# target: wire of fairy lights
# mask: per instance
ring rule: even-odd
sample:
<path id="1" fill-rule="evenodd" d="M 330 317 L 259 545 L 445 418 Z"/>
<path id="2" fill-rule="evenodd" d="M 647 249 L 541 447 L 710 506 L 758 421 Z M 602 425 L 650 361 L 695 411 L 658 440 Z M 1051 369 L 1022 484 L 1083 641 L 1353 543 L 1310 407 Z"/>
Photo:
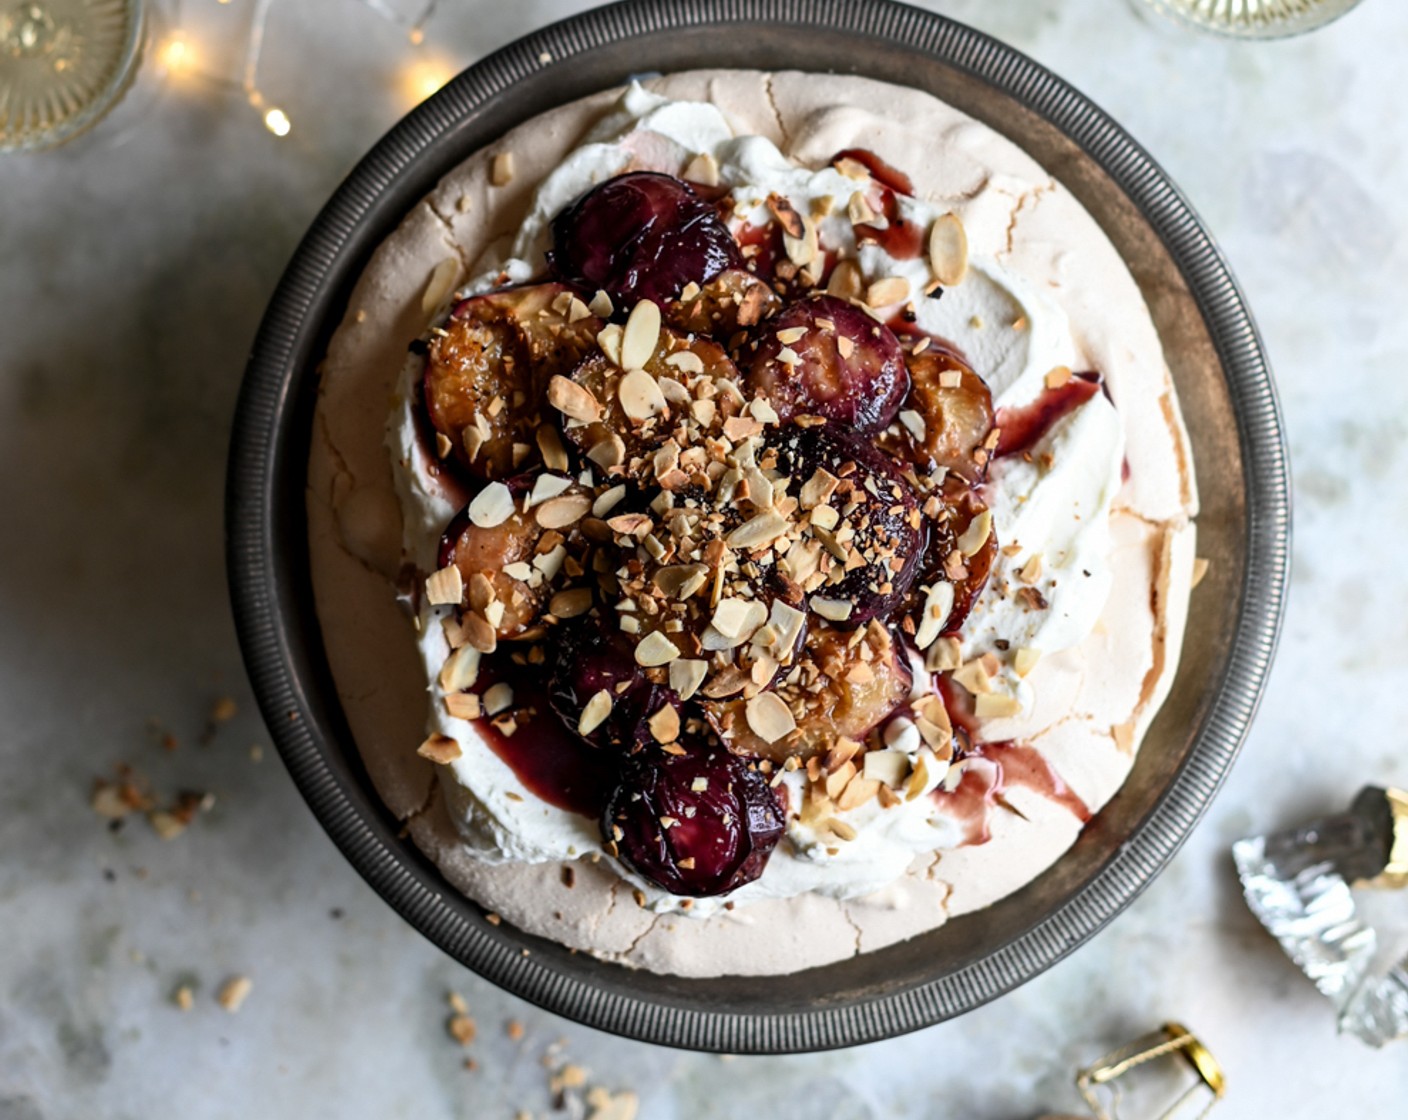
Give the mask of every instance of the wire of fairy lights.
<path id="1" fill-rule="evenodd" d="M 238 92 L 258 115 L 264 126 L 274 137 L 285 138 L 293 131 L 293 121 L 287 109 L 268 100 L 260 85 L 260 72 L 270 15 L 278 0 L 171 0 L 171 29 L 161 38 L 156 54 L 168 74 L 197 73 L 214 84 Z M 213 73 L 202 69 L 198 50 L 181 19 L 183 12 L 198 2 L 227 8 L 237 3 L 248 3 L 249 17 L 238 78 Z M 432 95 L 454 75 L 455 68 L 429 51 L 417 51 L 399 78 L 400 92 L 412 105 Z M 404 28 L 410 45 L 421 49 L 426 43 L 425 25 L 437 9 L 440 0 L 412 0 L 408 3 L 391 0 L 356 0 L 384 18 Z"/>

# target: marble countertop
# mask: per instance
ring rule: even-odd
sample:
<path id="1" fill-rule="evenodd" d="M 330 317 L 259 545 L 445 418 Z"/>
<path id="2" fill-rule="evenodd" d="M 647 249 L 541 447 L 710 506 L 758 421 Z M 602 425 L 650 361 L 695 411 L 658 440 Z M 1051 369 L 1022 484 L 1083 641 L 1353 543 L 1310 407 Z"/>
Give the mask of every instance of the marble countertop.
<path id="1" fill-rule="evenodd" d="M 534 27 L 588 5 L 561 0 L 440 5 L 420 47 L 358 0 L 280 0 L 272 8 L 260 88 L 294 123 L 288 137 L 275 138 L 237 92 L 200 77 L 143 90 L 96 133 L 52 154 L 0 158 L 0 708 L 0 1120 L 72 1117 L 512 1118 L 580 1114 L 579 1091 L 557 1113 L 545 1063 L 588 1085 L 636 1092 L 646 1120 L 745 1116 L 850 1120 L 941 1116 L 1009 1120 L 1079 1108 L 1070 1080 L 1078 1065 L 1169 1018 L 1193 1026 L 1227 1067 L 1226 1117 L 1401 1116 L 1408 1093 L 1408 1042 L 1380 1053 L 1335 1034 L 1331 1009 L 1261 931 L 1241 902 L 1227 850 L 1232 840 L 1342 807 L 1365 781 L 1408 785 L 1408 572 L 1396 559 L 1408 546 L 1408 161 L 1398 82 L 1408 11 L 1373 0 L 1323 32 L 1276 44 L 1239 44 L 1181 31 L 1120 0 L 960 0 L 927 4 L 999 36 L 1065 76 L 1120 120 L 1172 174 L 1221 240 L 1257 314 L 1277 372 L 1293 456 L 1297 518 L 1292 601 L 1276 670 L 1242 759 L 1193 839 L 1134 906 L 1079 952 L 1012 994 L 954 1022 L 881 1044 L 820 1056 L 721 1059 L 622 1041 L 540 1012 L 469 974 L 407 927 L 349 868 L 306 809 L 269 744 L 242 675 L 224 588 L 221 507 L 227 431 L 243 364 L 262 308 L 302 230 L 354 161 L 411 105 L 434 63 L 456 68 Z M 128 762 L 165 798 L 192 788 L 217 798 L 181 837 L 164 841 L 140 819 L 115 832 L 89 810 L 92 782 Z M 465 1000 L 479 1037 L 464 1049 L 446 1033 L 449 991 Z M 215 993 L 240 974 L 254 983 L 237 1015 L 221 1009 Z M 213 0 L 184 0 L 188 15 L 207 15 Z"/>

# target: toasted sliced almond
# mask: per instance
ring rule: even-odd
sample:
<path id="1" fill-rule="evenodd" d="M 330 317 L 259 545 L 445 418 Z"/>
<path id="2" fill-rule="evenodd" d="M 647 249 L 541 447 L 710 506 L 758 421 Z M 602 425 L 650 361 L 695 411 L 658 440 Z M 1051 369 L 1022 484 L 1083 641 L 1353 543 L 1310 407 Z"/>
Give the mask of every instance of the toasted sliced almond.
<path id="1" fill-rule="evenodd" d="M 439 262 L 431 274 L 422 297 L 422 311 L 429 315 L 445 303 L 454 289 L 460 274 L 461 265 L 458 258 L 448 257 Z"/>
<path id="2" fill-rule="evenodd" d="M 549 382 L 547 398 L 550 405 L 570 418 L 587 423 L 592 423 L 599 419 L 602 413 L 601 405 L 590 391 L 583 386 L 561 375 L 554 375 Z"/>
<path id="3" fill-rule="evenodd" d="M 860 298 L 863 290 L 863 278 L 858 265 L 853 260 L 841 260 L 834 269 L 827 285 L 827 293 L 848 300 L 856 300 Z"/>
<path id="4" fill-rule="evenodd" d="M 535 518 L 539 525 L 546 529 L 562 529 L 576 524 L 592 510 L 592 500 L 589 494 L 565 494 L 546 501 L 535 510 Z"/>
<path id="5" fill-rule="evenodd" d="M 975 696 L 989 694 L 994 691 L 991 677 L 982 659 L 975 659 L 953 670 L 953 680 Z"/>
<path id="6" fill-rule="evenodd" d="M 968 265 L 968 240 L 961 220 L 954 213 L 948 213 L 935 220 L 929 232 L 928 247 L 929 266 L 934 277 L 941 285 L 952 286 L 961 283 L 966 276 Z"/>
<path id="7" fill-rule="evenodd" d="M 858 775 L 851 780 L 836 801 L 837 808 L 843 811 L 850 811 L 865 803 L 876 796 L 881 784 L 880 780 L 868 778 Z"/>
<path id="8" fill-rule="evenodd" d="M 746 720 L 752 731 L 770 744 L 781 740 L 796 729 L 796 722 L 790 709 L 774 692 L 761 692 L 748 701 L 745 707 Z"/>
<path id="9" fill-rule="evenodd" d="M 651 667 L 667 665 L 680 656 L 680 649 L 661 631 L 652 631 L 635 647 L 635 659 L 638 664 L 645 667 Z"/>
<path id="10" fill-rule="evenodd" d="M 725 539 L 729 547 L 740 550 L 749 550 L 758 549 L 769 545 L 787 532 L 789 523 L 786 519 L 771 509 L 754 516 L 731 531 Z"/>
<path id="11" fill-rule="evenodd" d="M 990 510 L 984 510 L 972 520 L 956 542 L 959 550 L 964 557 L 971 557 L 978 553 L 986 543 L 992 531 L 992 516 Z"/>
<path id="12" fill-rule="evenodd" d="M 467 720 L 479 720 L 483 713 L 480 699 L 477 694 L 462 692 L 448 693 L 444 699 L 447 713 L 452 717 Z"/>
<path id="13" fill-rule="evenodd" d="M 425 592 L 428 603 L 432 605 L 457 605 L 461 603 L 464 593 L 463 579 L 459 568 L 452 564 L 431 574 L 425 581 Z"/>
<path id="14" fill-rule="evenodd" d="M 601 725 L 610 713 L 613 705 L 613 700 L 609 690 L 603 689 L 593 694 L 584 706 L 579 720 L 578 733 L 584 736 L 589 735 Z"/>
<path id="15" fill-rule="evenodd" d="M 839 484 L 839 479 L 823 468 L 817 468 L 802 488 L 799 498 L 802 509 L 812 509 L 829 499 L 835 492 Z"/>
<path id="16" fill-rule="evenodd" d="M 1021 706 L 1016 698 L 1000 693 L 977 695 L 974 707 L 975 714 L 980 720 L 1006 718 L 1011 718 L 1020 714 Z"/>
<path id="17" fill-rule="evenodd" d="M 897 788 L 903 783 L 909 772 L 910 766 L 908 758 L 904 753 L 892 750 L 868 751 L 864 757 L 863 772 L 864 778 Z"/>
<path id="18" fill-rule="evenodd" d="M 622 409 L 631 420 L 642 422 L 666 410 L 667 402 L 657 381 L 643 370 L 633 369 L 622 377 L 618 387 L 618 396 Z"/>
<path id="19" fill-rule="evenodd" d="M 462 619 L 462 628 L 468 644 L 482 653 L 493 653 L 497 647 L 497 635 L 494 627 L 490 625 L 485 617 L 475 612 L 466 612 Z"/>
<path id="20" fill-rule="evenodd" d="M 716 160 L 713 155 L 706 151 L 695 156 L 684 169 L 683 178 L 687 181 L 697 183 L 706 186 L 717 186 L 719 182 L 719 168 Z"/>
<path id="21" fill-rule="evenodd" d="M 600 318 L 608 318 L 614 313 L 614 306 L 609 294 L 599 289 L 588 303 L 589 310 Z"/>
<path id="22" fill-rule="evenodd" d="M 843 622 L 850 618 L 854 605 L 848 600 L 842 600 L 826 598 L 819 596 L 812 596 L 809 602 L 811 610 L 820 616 L 830 621 Z"/>
<path id="23" fill-rule="evenodd" d="M 1193 563 L 1190 588 L 1195 588 L 1203 581 L 1209 569 L 1210 563 L 1207 558 L 1200 557 L 1196 557 Z"/>
<path id="24" fill-rule="evenodd" d="M 661 326 L 661 314 L 658 305 L 649 300 L 640 300 L 631 311 L 624 328 L 621 344 L 621 366 L 628 370 L 642 369 L 652 356 L 658 344 Z"/>
<path id="25" fill-rule="evenodd" d="M 549 603 L 549 612 L 560 619 L 577 617 L 589 611 L 592 605 L 593 599 L 591 588 L 573 588 L 555 593 Z"/>
<path id="26" fill-rule="evenodd" d="M 744 640 L 766 621 L 767 616 L 766 609 L 760 602 L 733 598 L 725 598 L 716 606 L 711 622 L 712 626 L 726 637 L 738 640 Z"/>
<path id="27" fill-rule="evenodd" d="M 960 641 L 955 638 L 939 638 L 926 650 L 925 667 L 932 672 L 947 672 L 958 668 L 961 663 Z"/>
<path id="28" fill-rule="evenodd" d="M 915 646 L 921 650 L 927 650 L 938 637 L 947 621 L 955 601 L 954 585 L 946 581 L 939 581 L 928 589 L 920 620 L 915 635 Z"/>
<path id="29" fill-rule="evenodd" d="M 620 436 L 613 433 L 594 444 L 587 453 L 587 459 L 605 471 L 625 463 L 625 445 Z"/>
<path id="30" fill-rule="evenodd" d="M 506 522 L 516 512 L 512 493 L 504 483 L 495 481 L 487 484 L 474 498 L 469 504 L 468 513 L 471 523 L 482 528 L 493 528 Z"/>
<path id="31" fill-rule="evenodd" d="M 1013 660 L 1013 668 L 1019 677 L 1025 678 L 1039 662 L 1041 657 L 1041 651 L 1027 647 L 1023 647 L 1016 650 Z"/>
<path id="32" fill-rule="evenodd" d="M 681 700 L 688 700 L 696 693 L 707 675 L 708 663 L 702 660 L 681 658 L 671 662 L 669 666 L 669 685 L 679 696 Z"/>
<path id="33" fill-rule="evenodd" d="M 806 268 L 818 258 L 820 250 L 818 233 L 815 224 L 810 218 L 799 214 L 797 217 L 801 225 L 801 234 L 797 236 L 784 232 L 783 238 L 784 250 L 789 260 L 799 268 Z"/>
<path id="34" fill-rule="evenodd" d="M 646 722 L 653 738 L 659 743 L 664 744 L 671 743 L 678 739 L 681 728 L 681 723 L 678 711 L 672 704 L 666 703 L 653 715 Z"/>
<path id="35" fill-rule="evenodd" d="M 1068 366 L 1062 365 L 1055 367 L 1046 374 L 1044 379 L 1046 387 L 1053 390 L 1062 388 L 1071 381 L 1073 374 Z"/>
<path id="36" fill-rule="evenodd" d="M 853 225 L 861 225 L 874 222 L 877 216 L 869 204 L 863 191 L 854 191 L 848 202 L 847 211 L 848 217 Z"/>
<path id="37" fill-rule="evenodd" d="M 683 372 L 688 373 L 699 374 L 704 372 L 704 364 L 699 355 L 690 350 L 681 350 L 668 355 L 665 359 L 666 364 Z"/>
<path id="38" fill-rule="evenodd" d="M 477 680 L 482 654 L 471 646 L 463 645 L 448 657 L 442 666 L 438 679 L 442 690 L 448 693 L 461 691 L 473 687 Z"/>
<path id="39" fill-rule="evenodd" d="M 854 840 L 858 834 L 854 827 L 836 817 L 829 817 L 823 823 L 824 827 L 828 829 L 837 839 L 848 842 Z"/>
<path id="40" fill-rule="evenodd" d="M 506 682 L 498 682 L 486 690 L 483 695 L 482 700 L 485 711 L 491 716 L 496 715 L 511 708 L 514 702 L 514 692 L 511 686 Z"/>
<path id="41" fill-rule="evenodd" d="M 458 742 L 453 738 L 436 732 L 424 740 L 417 750 L 418 755 L 440 764 L 447 764 L 461 757 L 463 752 Z"/>
<path id="42" fill-rule="evenodd" d="M 541 424 L 536 433 L 536 442 L 545 465 L 550 471 L 566 471 L 570 465 L 568 457 L 556 427 L 551 424 Z"/>
<path id="43" fill-rule="evenodd" d="M 910 289 L 908 281 L 904 277 L 892 276 L 875 281 L 866 289 L 865 302 L 870 308 L 879 308 L 893 305 L 909 298 Z"/>
<path id="44" fill-rule="evenodd" d="M 534 506 L 567 491 L 572 485 L 571 479 L 547 473 L 538 476 L 523 506 L 525 513 Z"/>
<path id="45" fill-rule="evenodd" d="M 1024 585 L 1035 585 L 1041 578 L 1043 570 L 1043 559 L 1042 554 L 1038 553 L 1031 556 L 1019 571 L 1018 578 Z"/>

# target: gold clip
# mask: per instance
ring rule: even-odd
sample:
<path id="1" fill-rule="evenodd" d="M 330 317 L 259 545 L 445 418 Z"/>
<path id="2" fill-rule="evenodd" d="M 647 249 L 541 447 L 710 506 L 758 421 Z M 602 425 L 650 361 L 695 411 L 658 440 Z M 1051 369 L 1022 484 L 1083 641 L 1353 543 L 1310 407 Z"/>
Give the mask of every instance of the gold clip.
<path id="1" fill-rule="evenodd" d="M 1079 1072 L 1076 1079 L 1077 1088 L 1098 1120 L 1115 1120 L 1113 1111 L 1107 1111 L 1094 1090 L 1100 1086 L 1110 1086 L 1112 1110 L 1120 1091 L 1113 1083 L 1130 1070 L 1147 1062 L 1178 1053 L 1197 1073 L 1197 1080 L 1179 1095 L 1157 1120 L 1173 1120 L 1200 1089 L 1210 1090 L 1211 1096 L 1195 1120 L 1206 1116 L 1225 1093 L 1225 1078 L 1220 1065 L 1208 1049 L 1182 1025 L 1170 1022 L 1157 1031 L 1142 1037 L 1100 1058 L 1091 1066 Z"/>
<path id="2" fill-rule="evenodd" d="M 1391 812 L 1393 831 L 1388 861 L 1383 871 L 1378 876 L 1360 885 L 1384 889 L 1400 889 L 1408 886 L 1408 792 L 1393 788 L 1383 790 Z"/>

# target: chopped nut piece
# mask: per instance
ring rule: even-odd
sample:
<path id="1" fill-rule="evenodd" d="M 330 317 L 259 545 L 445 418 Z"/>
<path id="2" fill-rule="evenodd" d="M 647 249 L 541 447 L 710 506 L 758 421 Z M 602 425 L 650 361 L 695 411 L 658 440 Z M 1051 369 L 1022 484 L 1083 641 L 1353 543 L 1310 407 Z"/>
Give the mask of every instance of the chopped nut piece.
<path id="1" fill-rule="evenodd" d="M 1193 564 L 1191 582 L 1191 588 L 1196 588 L 1204 579 L 1208 571 L 1210 564 L 1208 559 L 1201 557 L 1196 557 Z"/>
<path id="2" fill-rule="evenodd" d="M 707 675 L 708 663 L 702 660 L 681 658 L 669 663 L 669 685 L 679 696 L 681 700 L 688 700 L 695 694 Z"/>
<path id="3" fill-rule="evenodd" d="M 855 839 L 857 835 L 855 828 L 849 824 L 833 816 L 823 822 L 824 827 L 828 829 L 839 839 L 843 841 L 850 841 Z"/>
<path id="4" fill-rule="evenodd" d="M 511 182 L 515 175 L 514 157 L 512 152 L 500 152 L 495 155 L 492 162 L 490 181 L 495 186 L 504 186 Z"/>
<path id="5" fill-rule="evenodd" d="M 1133 720 L 1111 727 L 1111 734 L 1119 751 L 1127 755 L 1133 753 L 1136 735 L 1136 726 Z"/>
<path id="6" fill-rule="evenodd" d="M 1073 374 L 1069 367 L 1063 365 L 1055 367 L 1045 375 L 1045 384 L 1048 389 L 1060 389 L 1072 380 Z"/>
<path id="7" fill-rule="evenodd" d="M 452 564 L 431 574 L 425 581 L 425 591 L 428 603 L 432 605 L 457 605 L 462 601 L 464 590 L 463 579 L 459 568 Z"/>
<path id="8" fill-rule="evenodd" d="M 834 269 L 827 286 L 827 293 L 843 299 L 856 300 L 861 296 L 863 278 L 858 265 L 853 260 L 841 260 Z"/>
<path id="9" fill-rule="evenodd" d="M 914 439 L 921 442 L 925 440 L 927 431 L 927 425 L 922 415 L 914 410 L 909 409 L 899 412 L 899 418 L 902 424 Z"/>
<path id="10" fill-rule="evenodd" d="M 1018 578 L 1023 584 L 1034 585 L 1041 579 L 1043 568 L 1043 559 L 1042 554 L 1038 553 L 1031 556 L 1018 573 Z"/>
<path id="11" fill-rule="evenodd" d="M 665 363 L 670 366 L 686 373 L 699 374 L 704 372 L 703 362 L 699 355 L 690 350 L 680 350 L 665 357 Z"/>
<path id="12" fill-rule="evenodd" d="M 993 691 L 991 676 L 981 658 L 972 660 L 953 671 L 952 679 L 975 696 L 989 694 Z"/>
<path id="13" fill-rule="evenodd" d="M 604 470 L 609 470 L 624 463 L 625 459 L 625 448 L 624 441 L 614 433 L 599 441 L 591 447 L 586 456 L 588 460 Z"/>
<path id="14" fill-rule="evenodd" d="M 625 415 L 632 420 L 642 422 L 665 411 L 667 403 L 659 383 L 644 370 L 633 369 L 621 378 L 618 388 L 618 398 Z"/>
<path id="15" fill-rule="evenodd" d="M 800 234 L 795 236 L 785 231 L 783 238 L 784 250 L 790 262 L 800 268 L 806 268 L 819 258 L 820 250 L 818 231 L 811 219 L 803 215 L 797 215 L 801 226 Z"/>
<path id="16" fill-rule="evenodd" d="M 453 450 L 454 446 L 453 442 L 444 433 L 436 431 L 436 454 L 439 459 L 444 459 L 448 457 Z"/>
<path id="17" fill-rule="evenodd" d="M 174 1003 L 183 1012 L 191 1010 L 194 1004 L 194 994 L 192 988 L 188 985 L 183 984 L 176 989 L 173 996 Z"/>
<path id="18" fill-rule="evenodd" d="M 447 713 L 454 718 L 469 720 L 476 720 L 482 717 L 482 707 L 479 696 L 473 693 L 458 692 L 445 695 L 445 705 Z"/>
<path id="19" fill-rule="evenodd" d="M 497 647 L 497 634 L 495 629 L 482 614 L 467 611 L 462 618 L 462 629 L 468 645 L 482 653 L 493 653 Z"/>
<path id="20" fill-rule="evenodd" d="M 795 718 L 786 704 L 774 692 L 761 692 L 748 701 L 745 707 L 746 719 L 751 730 L 769 744 L 774 743 L 796 730 Z"/>
<path id="21" fill-rule="evenodd" d="M 512 707 L 514 700 L 514 693 L 512 687 L 506 682 L 498 682 L 487 689 L 483 696 L 482 701 L 486 712 L 492 717 Z"/>
<path id="22" fill-rule="evenodd" d="M 952 212 L 937 218 L 930 229 L 928 244 L 928 253 L 930 268 L 935 279 L 942 285 L 953 286 L 962 282 L 966 275 L 968 264 L 968 243 L 965 230 L 959 218 Z"/>
<path id="23" fill-rule="evenodd" d="M 652 631 L 635 648 L 635 659 L 638 664 L 645 667 L 651 667 L 667 665 L 680 656 L 680 649 L 661 631 Z"/>
<path id="24" fill-rule="evenodd" d="M 872 779 L 856 775 L 846 786 L 844 790 L 836 801 L 837 808 L 843 811 L 853 810 L 876 796 L 881 783 L 878 779 Z"/>
<path id="25" fill-rule="evenodd" d="M 218 1003 L 223 1009 L 232 1014 L 237 1013 L 252 990 L 252 982 L 250 978 L 241 975 L 233 977 L 225 982 L 218 991 L 216 997 Z"/>
<path id="26" fill-rule="evenodd" d="M 612 696 L 608 690 L 602 689 L 592 695 L 584 706 L 578 725 L 578 733 L 584 736 L 589 735 L 601 725 L 610 713 L 613 703 Z"/>
<path id="27" fill-rule="evenodd" d="M 424 740 L 417 750 L 418 755 L 431 761 L 442 764 L 447 764 L 461 757 L 462 750 L 457 740 L 436 732 Z"/>
<path id="28" fill-rule="evenodd" d="M 598 317 L 605 319 L 610 317 L 614 311 L 613 303 L 608 293 L 599 289 L 588 303 L 589 310 Z"/>
<path id="29" fill-rule="evenodd" d="M 477 1025 L 473 1019 L 462 1013 L 456 1013 L 447 1020 L 446 1028 L 451 1037 L 462 1046 L 468 1047 L 475 1039 L 477 1035 Z"/>
<path id="30" fill-rule="evenodd" d="M 872 308 L 879 308 L 892 305 L 909 298 L 909 283 L 904 277 L 892 276 L 883 278 L 871 284 L 866 290 L 865 303 Z"/>
<path id="31" fill-rule="evenodd" d="M 512 493 L 504 483 L 495 481 L 487 484 L 474 498 L 469 504 L 468 513 L 471 523 L 482 528 L 493 528 L 506 522 L 516 512 Z"/>
<path id="32" fill-rule="evenodd" d="M 741 640 L 746 639 L 768 619 L 766 609 L 761 603 L 734 598 L 725 598 L 720 601 L 715 608 L 711 623 L 714 628 L 725 637 Z"/>
<path id="33" fill-rule="evenodd" d="M 602 413 L 601 405 L 590 391 L 583 386 L 561 375 L 554 375 L 549 382 L 547 397 L 549 405 L 570 418 L 587 423 L 597 422 Z"/>

